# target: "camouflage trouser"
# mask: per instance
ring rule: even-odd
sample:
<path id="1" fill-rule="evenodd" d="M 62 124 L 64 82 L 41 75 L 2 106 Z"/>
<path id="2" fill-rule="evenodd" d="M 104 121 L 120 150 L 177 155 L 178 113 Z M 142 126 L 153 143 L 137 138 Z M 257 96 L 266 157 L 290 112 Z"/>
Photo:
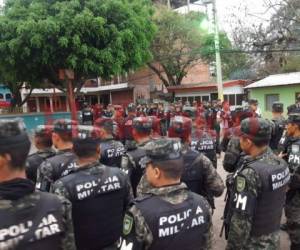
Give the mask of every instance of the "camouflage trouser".
<path id="1" fill-rule="evenodd" d="M 285 212 L 287 220 L 287 231 L 293 244 L 300 244 L 300 191 L 298 191 L 292 198 L 287 201 L 285 209 Z"/>

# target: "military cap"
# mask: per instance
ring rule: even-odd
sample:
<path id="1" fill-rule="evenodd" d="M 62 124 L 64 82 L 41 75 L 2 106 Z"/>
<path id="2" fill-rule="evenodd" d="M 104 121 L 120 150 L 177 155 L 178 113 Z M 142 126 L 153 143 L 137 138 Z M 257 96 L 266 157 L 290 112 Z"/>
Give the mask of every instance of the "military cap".
<path id="1" fill-rule="evenodd" d="M 114 123 L 113 119 L 104 117 L 105 118 L 99 118 L 95 121 L 95 125 L 98 127 L 103 127 L 112 129 L 114 124 Z"/>
<path id="2" fill-rule="evenodd" d="M 136 107 L 134 103 L 130 103 L 127 108 L 128 112 L 135 112 L 136 111 Z"/>
<path id="3" fill-rule="evenodd" d="M 290 113 L 287 120 L 287 123 L 291 123 L 300 124 L 300 110 L 294 110 L 293 113 Z"/>
<path id="4" fill-rule="evenodd" d="M 192 125 L 192 120 L 190 118 L 182 116 L 176 116 L 171 119 L 170 126 L 176 133 L 182 133 L 191 131 Z"/>
<path id="5" fill-rule="evenodd" d="M 241 135 L 248 137 L 251 141 L 257 142 L 261 141 L 268 140 L 271 138 L 271 134 L 272 128 L 271 124 L 268 120 L 261 118 L 246 118 L 248 119 L 244 119 L 241 123 L 241 127 L 240 129 Z"/>
<path id="6" fill-rule="evenodd" d="M 175 139 L 167 138 L 162 138 L 160 139 L 154 140 L 147 143 L 143 148 L 146 152 L 146 156 L 142 158 L 140 162 L 142 167 L 146 167 L 147 164 L 151 162 L 158 162 L 172 160 L 176 160 L 181 158 L 181 153 L 182 147 L 180 141 Z"/>
<path id="7" fill-rule="evenodd" d="M 153 126 L 153 119 L 150 118 L 152 117 L 137 117 L 133 119 L 133 128 L 139 131 L 143 131 L 147 132 L 151 131 L 151 130 Z"/>
<path id="8" fill-rule="evenodd" d="M 25 125 L 22 119 L 1 119 L 0 122 L 0 149 L 4 149 L 17 144 L 27 143 L 31 143 L 30 142 L 28 135 L 27 136 Z"/>
<path id="9" fill-rule="evenodd" d="M 100 142 L 99 133 L 99 129 L 91 126 L 81 125 L 80 124 L 77 128 L 77 132 L 76 135 L 73 136 L 73 140 L 79 143 L 98 143 Z"/>
<path id="10" fill-rule="evenodd" d="M 51 135 L 52 130 L 53 132 L 53 126 L 51 125 L 38 125 L 34 131 L 35 136 L 44 137 L 50 137 Z"/>
<path id="11" fill-rule="evenodd" d="M 248 103 L 250 104 L 248 105 L 258 105 L 258 101 L 255 99 L 250 99 Z"/>
<path id="12" fill-rule="evenodd" d="M 283 103 L 278 102 L 274 102 L 272 105 L 272 111 L 275 112 L 281 112 L 279 113 L 283 112 Z"/>
<path id="13" fill-rule="evenodd" d="M 77 122 L 73 120 L 67 119 L 61 119 L 54 121 L 53 128 L 53 132 L 64 133 L 72 133 L 75 128 L 76 130 L 77 124 Z"/>

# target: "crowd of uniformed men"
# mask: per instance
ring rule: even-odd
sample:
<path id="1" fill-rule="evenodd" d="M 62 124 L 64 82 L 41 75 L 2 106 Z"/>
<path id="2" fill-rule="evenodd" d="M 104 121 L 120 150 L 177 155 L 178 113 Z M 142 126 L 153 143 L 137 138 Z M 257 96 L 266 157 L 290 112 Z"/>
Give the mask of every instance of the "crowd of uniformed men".
<path id="1" fill-rule="evenodd" d="M 225 186 L 217 171 L 217 159 L 221 151 L 225 152 L 223 166 L 228 173 L 226 184 L 227 189 L 222 231 L 227 239 L 226 249 L 280 249 L 280 226 L 288 232 L 291 242 L 290 250 L 300 250 L 300 98 L 298 103 L 288 107 L 288 120 L 283 119 L 283 103 L 273 103 L 273 117 L 270 121 L 262 118 L 257 114 L 257 100 L 250 100 L 248 106 L 231 111 L 228 103 L 184 103 L 168 104 L 168 108 L 163 104 L 140 105 L 130 104 L 126 107 L 109 105 L 105 111 L 98 106 L 91 109 L 86 105 L 82 111 L 82 125 L 70 120 L 58 120 L 51 124 L 37 127 L 31 141 L 21 120 L 0 120 L 0 249 L 41 250 L 72 249 L 85 250 L 115 249 L 132 250 L 144 249 L 159 250 L 169 249 L 188 250 L 209 249 L 213 247 L 212 230 L 212 216 L 214 207 L 214 197 L 222 196 Z M 28 156 L 32 141 L 37 151 Z M 287 221 L 284 225 L 280 225 L 283 210 Z"/>

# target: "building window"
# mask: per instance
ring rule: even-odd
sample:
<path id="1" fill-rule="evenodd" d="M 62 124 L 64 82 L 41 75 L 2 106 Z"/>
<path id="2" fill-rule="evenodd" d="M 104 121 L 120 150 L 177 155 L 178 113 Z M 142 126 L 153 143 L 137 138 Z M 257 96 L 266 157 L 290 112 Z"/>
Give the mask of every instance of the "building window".
<path id="1" fill-rule="evenodd" d="M 209 99 L 209 96 L 202 96 L 202 101 L 207 101 L 208 103 Z"/>
<path id="2" fill-rule="evenodd" d="M 224 101 L 230 102 L 229 103 L 231 106 L 235 106 L 235 94 L 230 94 L 228 95 L 224 95 Z"/>
<path id="3" fill-rule="evenodd" d="M 231 94 L 230 96 L 229 94 L 229 103 L 231 106 L 235 106 L 236 105 L 235 102 L 235 94 Z"/>
<path id="4" fill-rule="evenodd" d="M 4 99 L 4 95 L 0 93 L 0 99 Z"/>
<path id="5" fill-rule="evenodd" d="M 201 96 L 195 96 L 195 102 L 196 100 L 199 104 L 201 101 Z"/>
<path id="6" fill-rule="evenodd" d="M 279 101 L 279 94 L 267 94 L 266 96 L 265 94 L 266 106 L 265 104 L 266 111 L 272 111 L 272 104 L 275 102 Z"/>
<path id="7" fill-rule="evenodd" d="M 242 105 L 244 94 L 237 94 L 236 97 L 236 105 Z"/>
<path id="8" fill-rule="evenodd" d="M 194 97 L 188 97 L 188 100 L 190 104 L 192 104 L 194 100 Z"/>
<path id="9" fill-rule="evenodd" d="M 297 102 L 297 97 L 300 96 L 300 92 L 296 92 L 298 93 L 295 93 L 295 102 Z"/>

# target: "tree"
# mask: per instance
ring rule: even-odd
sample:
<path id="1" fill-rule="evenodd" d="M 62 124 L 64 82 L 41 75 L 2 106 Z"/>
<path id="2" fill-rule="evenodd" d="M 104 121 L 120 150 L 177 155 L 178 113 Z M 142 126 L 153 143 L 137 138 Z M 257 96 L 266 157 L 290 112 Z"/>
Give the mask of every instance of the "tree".
<path id="1" fill-rule="evenodd" d="M 256 62 L 256 68 L 260 75 L 263 76 L 274 73 L 284 72 L 287 65 L 291 59 L 291 55 L 300 55 L 293 50 L 299 50 L 300 32 L 300 17 L 299 13 L 300 5 L 300 0 L 283 0 L 279 1 L 271 0 L 263 0 L 267 9 L 264 12 L 264 16 L 270 16 L 266 18 L 250 13 L 248 9 L 245 9 L 245 17 L 242 19 L 235 15 L 234 16 L 236 23 L 233 28 L 232 35 L 236 46 L 238 46 L 241 50 L 254 51 L 253 55 Z M 255 16 L 256 19 L 262 19 L 262 22 L 256 22 L 260 24 L 249 25 L 246 23 L 251 16 Z M 235 13 L 240 13 L 240 11 L 235 11 Z"/>
<path id="2" fill-rule="evenodd" d="M 31 88 L 41 84 L 51 85 L 63 89 L 67 86 L 65 81 L 60 80 L 58 76 L 59 69 L 70 69 L 75 71 L 75 86 L 79 91 L 86 79 L 101 77 L 106 79 L 139 67 L 151 58 L 151 52 L 149 48 L 155 32 L 155 25 L 151 22 L 152 8 L 149 1 L 145 0 L 50 0 L 7 0 L 0 21 L 0 80 L 15 88 L 25 81 Z"/>
<path id="3" fill-rule="evenodd" d="M 252 77 L 253 73 L 248 70 L 251 64 L 251 60 L 246 54 L 240 53 L 234 53 L 237 48 L 232 45 L 232 43 L 225 32 L 220 32 L 219 36 L 220 44 L 220 48 L 222 63 L 222 73 L 223 79 L 249 79 L 250 75 Z M 201 51 L 201 55 L 202 59 L 208 63 L 215 62 L 215 53 L 214 34 L 207 34 L 204 38 Z"/>
<path id="4" fill-rule="evenodd" d="M 177 8 L 181 7 L 185 5 L 187 5 L 188 0 L 169 0 L 170 2 L 171 7 L 173 8 Z M 158 4 L 162 4 L 167 6 L 168 2 L 168 0 L 152 0 L 153 3 Z M 198 0 L 190 0 L 190 3 L 196 2 Z"/>
<path id="5" fill-rule="evenodd" d="M 160 5 L 154 16 L 154 21 L 158 28 L 155 38 L 152 44 L 152 49 L 153 61 L 147 64 L 153 72 L 155 72 L 166 87 L 176 85 L 180 85 L 182 80 L 187 74 L 188 70 L 200 61 L 200 56 L 199 51 L 200 51 L 203 39 L 203 35 L 199 27 L 200 22 L 204 18 L 204 14 L 194 13 L 190 13 L 186 15 L 183 15 L 168 9 Z"/>

